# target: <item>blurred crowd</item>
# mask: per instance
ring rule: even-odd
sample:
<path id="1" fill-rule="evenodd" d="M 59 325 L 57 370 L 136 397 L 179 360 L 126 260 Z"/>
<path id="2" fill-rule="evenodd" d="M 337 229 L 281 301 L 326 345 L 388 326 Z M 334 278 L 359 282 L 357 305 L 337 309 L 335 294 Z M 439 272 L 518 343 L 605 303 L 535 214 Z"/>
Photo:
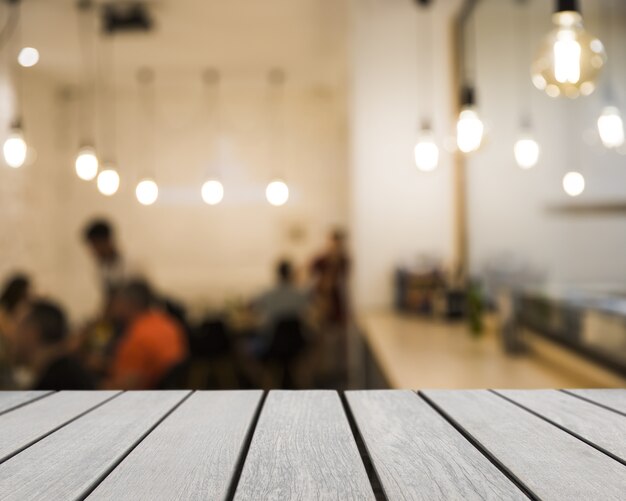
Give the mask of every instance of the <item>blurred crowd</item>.
<path id="1" fill-rule="evenodd" d="M 7 278 L 0 295 L 0 389 L 68 390 L 73 389 L 93 389 L 254 388 L 302 388 L 343 387 L 347 377 L 347 327 L 349 315 L 347 288 L 350 264 L 344 234 L 338 230 L 332 231 L 325 246 L 312 260 L 298 267 L 288 259 L 280 259 L 275 265 L 275 280 L 261 294 L 236 306 L 196 319 L 189 318 L 184 304 L 154 289 L 147 277 L 134 270 L 120 250 L 113 227 L 108 220 L 89 221 L 83 232 L 83 239 L 97 266 L 101 291 L 101 307 L 90 321 L 80 326 L 70 325 L 62 304 L 51 298 L 38 296 L 31 276 L 19 272 Z"/>

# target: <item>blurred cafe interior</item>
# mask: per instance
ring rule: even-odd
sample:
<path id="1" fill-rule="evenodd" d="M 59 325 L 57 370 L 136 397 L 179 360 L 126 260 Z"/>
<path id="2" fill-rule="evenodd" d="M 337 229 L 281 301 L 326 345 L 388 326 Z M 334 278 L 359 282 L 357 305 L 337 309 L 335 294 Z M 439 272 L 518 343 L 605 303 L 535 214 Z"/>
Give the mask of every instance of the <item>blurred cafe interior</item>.
<path id="1" fill-rule="evenodd" d="M 626 109 L 626 2 L 617 0 L 44 0 L 1 0 L 0 7 L 0 389 L 466 388 L 621 387 L 626 381 L 626 147 L 623 120 Z"/>

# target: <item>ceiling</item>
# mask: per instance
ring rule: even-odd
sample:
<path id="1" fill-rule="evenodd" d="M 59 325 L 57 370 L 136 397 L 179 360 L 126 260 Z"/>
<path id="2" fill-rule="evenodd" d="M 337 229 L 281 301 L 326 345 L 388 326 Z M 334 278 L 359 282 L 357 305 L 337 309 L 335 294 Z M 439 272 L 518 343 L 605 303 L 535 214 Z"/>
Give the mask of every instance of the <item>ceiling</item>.
<path id="1" fill-rule="evenodd" d="M 121 81 L 134 77 L 139 67 L 151 67 L 159 74 L 173 79 L 197 74 L 207 67 L 214 67 L 234 77 L 245 78 L 264 78 L 269 68 L 283 67 L 289 76 L 318 83 L 331 83 L 343 79 L 346 62 L 347 16 L 347 0 L 148 0 L 147 4 L 154 20 L 155 28 L 151 33 L 123 33 L 114 36 L 111 50 L 111 37 L 98 37 L 99 53 L 113 58 L 116 77 Z M 29 72 L 44 73 L 60 82 L 75 83 L 81 80 L 82 70 L 80 42 L 80 17 L 75 0 L 23 0 L 21 20 L 21 45 L 31 45 L 40 49 L 41 62 Z M 0 13 L 5 19 L 8 7 L 3 5 Z M 95 0 L 96 11 L 104 0 Z M 99 30 L 94 22 L 94 32 Z"/>

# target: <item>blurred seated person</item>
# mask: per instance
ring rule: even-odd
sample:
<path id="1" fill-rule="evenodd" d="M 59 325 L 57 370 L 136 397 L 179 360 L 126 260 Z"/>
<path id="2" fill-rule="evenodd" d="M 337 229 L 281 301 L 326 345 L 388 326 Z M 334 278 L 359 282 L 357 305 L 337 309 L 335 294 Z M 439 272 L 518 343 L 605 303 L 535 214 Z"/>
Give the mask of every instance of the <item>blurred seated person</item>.
<path id="1" fill-rule="evenodd" d="M 31 306 L 20 323 L 16 333 L 16 362 L 25 364 L 35 377 L 32 390 L 88 390 L 95 389 L 94 379 L 85 369 L 80 362 L 71 352 L 69 348 L 69 329 L 65 314 L 60 307 L 51 302 L 43 300 L 37 300 Z"/>
<path id="2" fill-rule="evenodd" d="M 253 307 L 260 320 L 260 338 L 255 350 L 260 355 L 269 345 L 278 323 L 286 319 L 299 319 L 305 324 L 310 304 L 308 293 L 295 285 L 292 263 L 287 260 L 281 260 L 276 267 L 276 284 L 253 301 Z"/>
<path id="3" fill-rule="evenodd" d="M 23 274 L 15 274 L 9 278 L 2 289 L 0 296 L 0 389 L 12 389 L 15 385 L 13 377 L 13 356 L 15 333 L 18 323 L 23 316 L 29 304 L 31 293 L 31 286 L 29 278 Z"/>
<path id="4" fill-rule="evenodd" d="M 123 285 L 113 293 L 111 307 L 112 316 L 122 327 L 122 334 L 114 354 L 106 387 L 118 389 L 155 389 L 161 387 L 161 383 L 167 376 L 187 359 L 188 353 L 187 341 L 182 328 L 176 320 L 156 307 L 153 293 L 146 281 L 134 280 Z"/>

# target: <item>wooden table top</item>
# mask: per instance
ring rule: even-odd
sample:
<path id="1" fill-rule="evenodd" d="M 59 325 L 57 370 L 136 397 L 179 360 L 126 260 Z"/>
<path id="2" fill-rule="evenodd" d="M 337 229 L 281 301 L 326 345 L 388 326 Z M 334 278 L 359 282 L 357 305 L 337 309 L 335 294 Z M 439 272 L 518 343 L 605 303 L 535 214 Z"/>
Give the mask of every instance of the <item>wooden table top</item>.
<path id="1" fill-rule="evenodd" d="M 341 394 L 334 391 L 262 391 L 56 392 L 0 392 L 0 500 L 61 499 L 118 500 L 177 500 L 198 499 L 276 500 L 517 499 L 569 500 L 574 499 L 624 499 L 626 495 L 626 389 L 602 390 L 404 390 L 352 391 Z"/>

